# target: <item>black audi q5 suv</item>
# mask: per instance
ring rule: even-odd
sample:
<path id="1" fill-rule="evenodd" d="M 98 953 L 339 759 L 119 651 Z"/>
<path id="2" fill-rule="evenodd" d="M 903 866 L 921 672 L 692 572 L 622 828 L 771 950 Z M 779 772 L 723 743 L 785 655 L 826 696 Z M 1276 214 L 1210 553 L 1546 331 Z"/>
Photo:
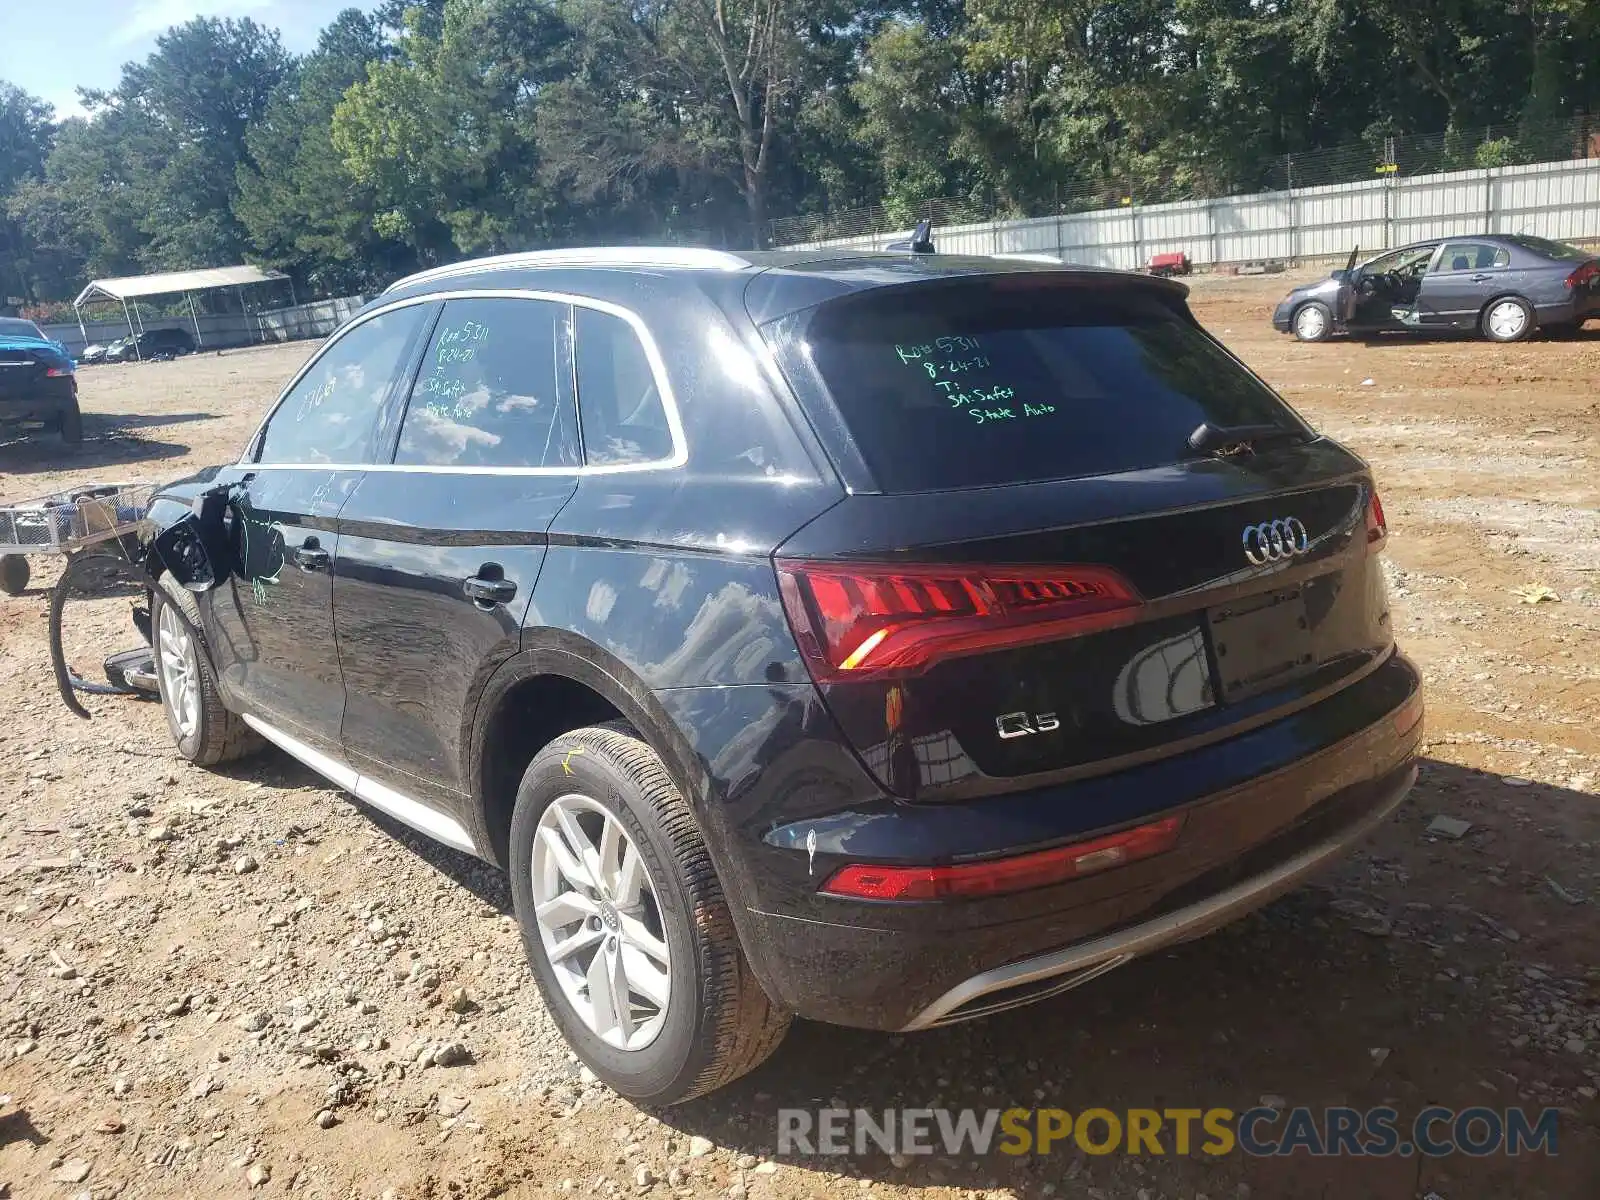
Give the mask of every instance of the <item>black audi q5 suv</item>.
<path id="1" fill-rule="evenodd" d="M 1196 322 L 1176 281 L 1069 267 L 943 256 L 630 249 L 517 254 L 428 271 L 397 283 L 330 338 L 290 383 L 237 460 L 166 488 L 148 515 L 152 639 L 164 709 L 182 755 L 212 765 L 269 741 L 401 823 L 506 869 L 532 969 L 549 1009 L 584 1062 L 623 1095 L 664 1104 L 715 1089 L 767 1058 L 794 1016 L 897 1032 L 927 1029 L 1036 1001 L 1252 910 L 1346 851 L 1395 810 L 1413 782 L 1422 715 L 1418 670 L 1396 649 L 1380 557 L 1387 529 L 1368 466 L 1305 423 Z"/>

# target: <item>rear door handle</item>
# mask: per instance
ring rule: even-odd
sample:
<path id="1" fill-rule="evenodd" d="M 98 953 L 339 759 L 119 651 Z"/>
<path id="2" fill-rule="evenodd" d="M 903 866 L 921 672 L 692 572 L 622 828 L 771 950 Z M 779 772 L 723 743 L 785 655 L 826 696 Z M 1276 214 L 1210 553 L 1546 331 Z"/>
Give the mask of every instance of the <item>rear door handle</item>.
<path id="1" fill-rule="evenodd" d="M 331 557 L 328 551 L 321 548 L 316 537 L 310 537 L 290 554 L 292 562 L 303 571 L 313 571 L 325 569 L 330 565 Z"/>
<path id="2" fill-rule="evenodd" d="M 516 596 L 517 584 L 502 577 L 489 577 L 481 574 L 466 578 L 463 582 L 463 589 L 467 597 L 484 607 L 508 603 Z"/>
<path id="3" fill-rule="evenodd" d="M 1488 274 L 1481 274 L 1475 274 L 1470 278 L 1474 282 L 1482 282 L 1490 280 L 1492 276 Z"/>

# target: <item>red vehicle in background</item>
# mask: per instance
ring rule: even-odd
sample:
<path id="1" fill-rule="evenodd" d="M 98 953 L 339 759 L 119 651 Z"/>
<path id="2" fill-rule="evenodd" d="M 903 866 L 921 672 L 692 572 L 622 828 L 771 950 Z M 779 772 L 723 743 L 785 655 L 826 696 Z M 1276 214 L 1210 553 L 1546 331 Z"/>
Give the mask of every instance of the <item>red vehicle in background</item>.
<path id="1" fill-rule="evenodd" d="M 1192 266 L 1186 254 L 1181 252 L 1153 254 L 1149 259 L 1146 269 L 1147 273 L 1156 276 L 1166 277 L 1191 274 Z"/>

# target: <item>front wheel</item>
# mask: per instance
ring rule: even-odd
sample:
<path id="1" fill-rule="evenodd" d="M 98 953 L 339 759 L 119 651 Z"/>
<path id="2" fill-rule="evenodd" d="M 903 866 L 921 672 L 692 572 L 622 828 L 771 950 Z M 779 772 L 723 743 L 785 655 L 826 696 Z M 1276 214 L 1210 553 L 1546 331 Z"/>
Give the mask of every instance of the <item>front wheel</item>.
<path id="1" fill-rule="evenodd" d="M 526 949 L 545 1004 L 582 1061 L 613 1090 L 638 1101 L 670 1105 L 715 1090 L 757 1066 L 777 1048 L 790 1024 L 790 1015 L 776 1010 L 758 984 L 742 952 L 728 906 L 692 812 L 655 752 L 625 725 L 587 727 L 558 737 L 533 758 L 520 784 L 511 827 L 509 858 L 514 906 Z"/>
<path id="2" fill-rule="evenodd" d="M 1511 296 L 1498 299 L 1490 303 L 1483 313 L 1481 324 L 1483 335 L 1493 341 L 1504 343 L 1518 342 L 1524 339 L 1534 330 L 1534 313 L 1528 302 L 1519 297 Z"/>
<path id="3" fill-rule="evenodd" d="M 1319 301 L 1312 301 L 1303 305 L 1295 312 L 1292 323 L 1293 331 L 1297 339 L 1304 342 L 1323 342 L 1331 335 L 1333 323 L 1331 311 L 1327 305 Z"/>
<path id="4" fill-rule="evenodd" d="M 176 600 L 159 588 L 152 595 L 152 640 L 160 700 L 179 755 L 199 766 L 211 766 L 245 756 L 261 747 L 261 738 L 223 704 L 206 650 L 197 632 L 198 612 L 189 596 Z"/>

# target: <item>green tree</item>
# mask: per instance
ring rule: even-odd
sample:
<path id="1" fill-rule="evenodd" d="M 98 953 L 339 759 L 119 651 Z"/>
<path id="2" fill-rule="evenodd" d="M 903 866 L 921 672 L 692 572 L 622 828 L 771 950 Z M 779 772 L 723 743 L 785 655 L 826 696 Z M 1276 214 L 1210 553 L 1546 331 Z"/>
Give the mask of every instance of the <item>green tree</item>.
<path id="1" fill-rule="evenodd" d="M 235 213 L 246 230 L 253 253 L 263 262 L 286 271 L 315 294 L 344 294 L 366 290 L 415 264 L 405 244 L 382 236 L 373 226 L 377 203 L 373 186 L 358 181 L 331 140 L 332 114 L 349 88 L 366 78 L 369 65 L 386 57 L 386 47 L 376 20 L 356 9 L 346 9 L 321 33 L 317 46 L 274 91 L 260 120 L 246 132 L 249 161 L 240 165 Z"/>
<path id="2" fill-rule="evenodd" d="M 273 89 L 286 78 L 292 63 L 277 34 L 249 20 L 196 19 L 162 34 L 153 53 L 142 63 L 125 65 L 119 85 L 113 92 L 84 94 L 92 113 L 91 133 L 123 136 L 131 140 L 121 157 L 127 170 L 117 183 L 129 190 L 144 242 L 137 255 L 142 265 L 159 268 L 216 265 L 240 261 L 246 246 L 245 231 L 233 212 L 239 167 L 253 164 L 246 142 L 247 131 L 263 114 Z"/>
<path id="3" fill-rule="evenodd" d="M 367 79 L 350 88 L 333 113 L 331 138 L 357 182 L 373 189 L 378 209 L 374 224 L 380 235 L 405 242 L 423 262 L 459 252 L 490 252 L 536 239 L 550 228 L 549 199 L 539 182 L 533 111 L 541 87 L 561 70 L 560 52 L 571 33 L 553 8 L 539 0 L 448 0 L 437 37 L 430 34 L 427 10 L 411 8 L 393 57 L 369 65 Z"/>
<path id="4" fill-rule="evenodd" d="M 36 248 L 28 237 L 21 219 L 11 212 L 7 199 L 26 183 L 42 180 L 45 164 L 54 135 L 53 107 L 0 79 L 0 305 L 5 303 L 9 295 L 29 304 L 38 301 Z"/>

